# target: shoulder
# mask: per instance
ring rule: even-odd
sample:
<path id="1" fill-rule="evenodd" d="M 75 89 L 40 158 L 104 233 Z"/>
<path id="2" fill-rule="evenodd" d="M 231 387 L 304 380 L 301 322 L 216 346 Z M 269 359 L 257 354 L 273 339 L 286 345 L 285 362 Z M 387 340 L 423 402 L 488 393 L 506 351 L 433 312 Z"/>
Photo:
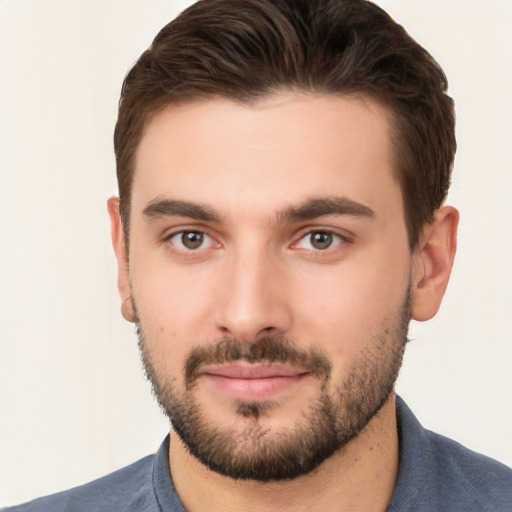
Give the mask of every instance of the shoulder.
<path id="1" fill-rule="evenodd" d="M 475 452 L 450 439 L 430 431 L 426 431 L 436 463 L 438 473 L 437 478 L 441 493 L 450 501 L 450 496 L 463 494 L 467 495 L 468 501 L 472 501 L 479 506 L 481 510 L 506 511 L 512 510 L 512 469 L 499 462 L 484 455 Z"/>
<path id="2" fill-rule="evenodd" d="M 452 440 L 423 428 L 418 420 L 400 397 L 396 397 L 400 458 L 399 473 L 394 493 L 388 511 L 399 512 L 429 512 L 442 510 L 446 512 L 512 512 L 512 469 L 490 458 L 475 452 Z"/>
<path id="3" fill-rule="evenodd" d="M 34 500 L 25 504 L 6 509 L 4 512 L 67 512 L 98 511 L 103 510 L 111 512 L 120 511 L 126 512 L 131 511 L 138 511 L 151 512 L 158 509 L 153 506 L 156 502 L 153 489 L 152 478 L 154 455 L 150 455 L 128 466 L 89 483 L 69 490 Z"/>

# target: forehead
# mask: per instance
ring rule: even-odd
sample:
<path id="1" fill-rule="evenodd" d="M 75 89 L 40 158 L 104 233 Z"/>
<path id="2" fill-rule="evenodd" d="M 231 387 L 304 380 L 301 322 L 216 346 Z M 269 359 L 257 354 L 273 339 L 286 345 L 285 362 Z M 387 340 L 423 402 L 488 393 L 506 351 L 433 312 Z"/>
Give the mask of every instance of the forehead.
<path id="1" fill-rule="evenodd" d="M 158 196 L 197 201 L 221 208 L 243 209 L 249 205 L 260 208 L 277 209 L 287 203 L 328 195 L 340 195 L 378 207 L 383 200 L 400 201 L 401 195 L 391 164 L 392 160 L 389 112 L 375 100 L 361 96 L 305 95 L 280 93 L 248 105 L 221 98 L 194 101 L 180 105 L 172 105 L 155 115 L 148 125 L 137 151 L 132 197 L 132 209 L 141 208 Z"/>

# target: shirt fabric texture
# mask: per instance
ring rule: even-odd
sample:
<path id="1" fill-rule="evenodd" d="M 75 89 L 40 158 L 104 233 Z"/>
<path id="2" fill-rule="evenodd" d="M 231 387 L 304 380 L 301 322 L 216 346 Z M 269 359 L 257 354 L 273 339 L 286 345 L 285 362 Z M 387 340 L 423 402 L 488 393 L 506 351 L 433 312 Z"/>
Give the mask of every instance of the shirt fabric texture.
<path id="1" fill-rule="evenodd" d="M 404 402 L 397 396 L 397 413 L 400 453 L 399 473 L 394 492 L 386 512 L 512 512 L 512 470 L 501 463 L 476 453 L 449 439 L 424 429 Z M 60 493 L 37 499 L 26 504 L 8 508 L 6 512 L 187 512 L 175 490 L 170 473 L 168 456 L 169 440 L 167 436 L 156 454 L 144 458 L 124 468 L 92 482 Z"/>

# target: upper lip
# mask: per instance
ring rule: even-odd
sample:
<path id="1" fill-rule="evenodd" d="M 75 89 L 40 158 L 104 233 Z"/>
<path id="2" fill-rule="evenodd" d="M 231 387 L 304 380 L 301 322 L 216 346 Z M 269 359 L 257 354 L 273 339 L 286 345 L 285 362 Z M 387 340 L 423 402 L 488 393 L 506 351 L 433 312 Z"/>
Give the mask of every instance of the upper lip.
<path id="1" fill-rule="evenodd" d="M 261 363 L 257 364 L 243 363 L 233 363 L 218 365 L 210 365 L 204 368 L 200 373 L 230 378 L 247 379 L 256 379 L 276 377 L 290 377 L 302 375 L 309 372 L 302 369 L 280 364 L 267 364 Z"/>

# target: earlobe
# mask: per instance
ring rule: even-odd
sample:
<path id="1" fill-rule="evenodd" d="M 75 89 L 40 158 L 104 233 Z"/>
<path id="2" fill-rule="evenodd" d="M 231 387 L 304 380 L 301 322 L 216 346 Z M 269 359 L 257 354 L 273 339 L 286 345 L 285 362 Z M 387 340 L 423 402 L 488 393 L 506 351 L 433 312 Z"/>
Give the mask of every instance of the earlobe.
<path id="1" fill-rule="evenodd" d="M 121 306 L 121 313 L 125 320 L 132 323 L 135 321 L 134 305 L 133 304 L 132 296 L 130 295 L 123 300 Z"/>
<path id="2" fill-rule="evenodd" d="M 115 197 L 110 197 L 107 203 L 108 210 L 111 222 L 111 232 L 112 242 L 118 265 L 118 289 L 122 300 L 121 309 L 122 314 L 125 319 L 130 322 L 134 322 L 135 318 L 133 303 L 131 294 L 128 255 L 123 227 L 119 207 L 119 198 Z"/>
<path id="3" fill-rule="evenodd" d="M 426 225 L 420 239 L 419 246 L 414 255 L 413 268 L 411 318 L 420 321 L 424 321 L 433 317 L 438 311 L 448 283 L 452 268 L 456 250 L 459 213 L 454 207 L 444 206 L 435 212 L 435 220 L 430 224 Z"/>

